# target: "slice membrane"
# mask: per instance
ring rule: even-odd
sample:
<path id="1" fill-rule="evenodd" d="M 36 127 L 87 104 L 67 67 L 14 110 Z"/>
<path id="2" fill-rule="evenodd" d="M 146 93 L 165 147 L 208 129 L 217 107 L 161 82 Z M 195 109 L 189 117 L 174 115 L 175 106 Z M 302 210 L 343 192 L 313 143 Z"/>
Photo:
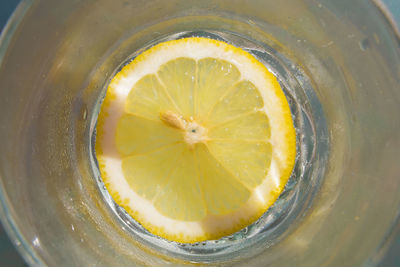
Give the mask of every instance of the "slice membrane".
<path id="1" fill-rule="evenodd" d="M 207 208 L 202 194 L 203 194 L 197 171 L 197 164 L 194 155 L 194 151 L 190 150 L 185 150 L 181 155 L 178 162 L 176 162 L 172 172 L 168 174 L 167 182 L 160 191 L 160 193 L 154 201 L 154 205 L 160 212 L 166 216 L 174 218 L 175 220 L 190 221 L 196 221 L 204 219 L 207 214 Z"/>
<path id="2" fill-rule="evenodd" d="M 271 158 L 272 148 L 270 144 L 265 142 L 251 141 L 252 142 L 240 141 L 222 141 L 211 141 L 213 140 L 207 142 L 207 146 L 212 155 L 228 170 L 239 180 L 249 188 L 253 189 L 262 183 L 268 173 Z M 242 151 L 239 155 L 237 151 Z"/>
<path id="3" fill-rule="evenodd" d="M 215 125 L 220 124 L 224 122 L 240 115 L 261 109 L 264 105 L 262 97 L 257 89 L 254 84 L 246 80 L 243 80 L 238 82 L 231 88 L 226 91 L 222 98 L 217 101 L 214 106 L 210 111 L 206 119 L 207 125 L 211 127 Z"/>
<path id="4" fill-rule="evenodd" d="M 268 141 L 270 135 L 269 120 L 266 114 L 260 111 L 256 111 L 242 114 L 215 126 L 209 127 L 208 135 L 209 139 L 222 139 L 245 140 L 260 140 Z"/>
<path id="5" fill-rule="evenodd" d="M 214 215 L 223 215 L 228 214 L 243 205 L 250 195 L 250 191 L 230 172 L 219 162 L 209 152 L 205 145 L 199 144 L 196 150 L 196 156 L 198 163 L 198 169 L 204 197 L 209 212 Z"/>
<path id="6" fill-rule="evenodd" d="M 179 144 L 168 145 L 154 151 L 144 154 L 135 155 L 127 157 L 122 160 L 122 168 L 125 178 L 128 183 L 136 193 L 145 198 L 152 201 L 159 192 L 164 190 L 163 187 L 168 181 L 171 172 L 176 169 L 176 165 L 179 161 L 185 149 L 184 144 Z"/>

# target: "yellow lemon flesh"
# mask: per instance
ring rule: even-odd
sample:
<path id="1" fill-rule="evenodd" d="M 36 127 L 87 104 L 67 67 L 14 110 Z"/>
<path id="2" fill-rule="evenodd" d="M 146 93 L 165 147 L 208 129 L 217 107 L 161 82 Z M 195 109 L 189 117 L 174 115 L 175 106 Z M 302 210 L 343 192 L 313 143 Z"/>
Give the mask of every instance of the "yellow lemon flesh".
<path id="1" fill-rule="evenodd" d="M 290 177 L 295 161 L 295 132 L 288 103 L 276 79 L 263 65 L 247 52 L 226 43 L 206 38 L 194 37 L 160 43 L 142 53 L 115 75 L 108 88 L 98 119 L 96 145 L 96 153 L 103 181 L 114 200 L 151 233 L 173 241 L 188 243 L 220 238 L 233 233 L 256 221 L 276 200 Z"/>

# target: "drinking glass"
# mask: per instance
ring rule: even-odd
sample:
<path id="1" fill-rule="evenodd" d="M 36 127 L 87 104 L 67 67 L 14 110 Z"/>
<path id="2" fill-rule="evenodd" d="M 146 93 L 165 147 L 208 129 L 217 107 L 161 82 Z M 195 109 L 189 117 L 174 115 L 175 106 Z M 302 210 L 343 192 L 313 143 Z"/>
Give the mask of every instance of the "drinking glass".
<path id="1" fill-rule="evenodd" d="M 233 266 L 372 266 L 378 264 L 399 230 L 400 190 L 400 61 L 399 36 L 382 6 L 376 2 L 360 0 L 306 0 L 292 1 L 252 0 L 202 0 L 90 0 L 84 1 L 22 0 L 0 37 L 0 217 L 10 237 L 28 263 L 32 265 L 69 266 L 192 266 L 204 265 Z M 203 36 L 227 41 L 252 53 L 276 75 L 290 103 L 297 132 L 297 163 L 290 182 L 276 204 L 255 224 L 228 238 L 189 245 L 171 242 L 152 236 L 114 203 L 103 186 L 97 168 L 93 146 L 97 114 L 108 83 L 121 66 L 145 49 L 164 40 L 182 38 L 189 36 Z"/>

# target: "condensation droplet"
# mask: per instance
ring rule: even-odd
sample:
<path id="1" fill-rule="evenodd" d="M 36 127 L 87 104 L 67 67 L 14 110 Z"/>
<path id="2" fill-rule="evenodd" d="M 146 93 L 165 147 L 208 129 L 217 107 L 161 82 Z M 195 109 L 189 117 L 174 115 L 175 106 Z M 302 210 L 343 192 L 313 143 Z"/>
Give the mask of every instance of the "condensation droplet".
<path id="1" fill-rule="evenodd" d="M 40 242 L 38 238 L 39 237 L 35 237 L 32 241 L 32 243 L 35 247 L 39 247 L 40 246 Z"/>
<path id="2" fill-rule="evenodd" d="M 86 108 L 85 107 L 82 113 L 82 119 L 85 120 L 87 119 L 87 113 L 88 113 Z"/>
<path id="3" fill-rule="evenodd" d="M 370 42 L 368 38 L 366 38 L 364 39 L 359 42 L 359 46 L 362 51 L 364 51 L 370 48 Z"/>

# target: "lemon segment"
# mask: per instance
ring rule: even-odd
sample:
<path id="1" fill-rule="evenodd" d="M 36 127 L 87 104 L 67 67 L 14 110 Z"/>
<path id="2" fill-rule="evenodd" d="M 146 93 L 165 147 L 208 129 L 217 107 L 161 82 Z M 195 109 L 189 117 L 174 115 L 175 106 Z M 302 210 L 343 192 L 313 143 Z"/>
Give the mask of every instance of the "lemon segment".
<path id="1" fill-rule="evenodd" d="M 160 82 L 156 75 L 147 75 L 136 83 L 130 92 L 127 98 L 125 106 L 125 112 L 129 114 L 149 119 L 154 121 L 158 121 L 160 112 L 164 110 L 172 110 L 178 112 L 177 108 L 174 104 L 173 100 L 169 96 L 164 86 Z"/>
<path id="2" fill-rule="evenodd" d="M 139 153 L 143 153 L 165 145 L 182 141 L 182 134 L 161 123 L 128 114 L 126 114 L 120 118 L 117 124 L 116 137 L 116 148 L 121 155 L 126 156 Z"/>
<path id="3" fill-rule="evenodd" d="M 274 202 L 282 191 L 293 169 L 296 154 L 295 133 L 288 103 L 276 79 L 263 65 L 247 52 L 226 43 L 205 38 L 187 38 L 161 43 L 144 52 L 123 68 L 111 81 L 99 114 L 96 144 L 96 153 L 104 183 L 114 200 L 151 233 L 173 241 L 190 243 L 218 238 L 235 232 L 257 220 Z"/>
<path id="4" fill-rule="evenodd" d="M 213 105 L 215 104 L 222 95 L 240 79 L 240 73 L 236 67 L 231 63 L 223 60 L 212 58 L 206 58 L 204 59 L 200 59 L 197 64 L 197 87 L 195 93 L 195 98 L 194 107 L 196 116 L 200 121 L 205 119 L 203 116 L 208 114 Z"/>
<path id="5" fill-rule="evenodd" d="M 158 76 L 163 84 L 166 85 L 166 89 L 170 96 L 173 100 L 180 113 L 189 116 L 193 116 L 194 112 L 193 107 L 194 96 L 193 95 L 195 89 L 196 81 L 194 77 L 196 77 L 196 67 L 197 65 L 195 60 L 188 58 L 180 58 L 168 62 L 160 67 L 159 71 L 157 72 Z"/>

